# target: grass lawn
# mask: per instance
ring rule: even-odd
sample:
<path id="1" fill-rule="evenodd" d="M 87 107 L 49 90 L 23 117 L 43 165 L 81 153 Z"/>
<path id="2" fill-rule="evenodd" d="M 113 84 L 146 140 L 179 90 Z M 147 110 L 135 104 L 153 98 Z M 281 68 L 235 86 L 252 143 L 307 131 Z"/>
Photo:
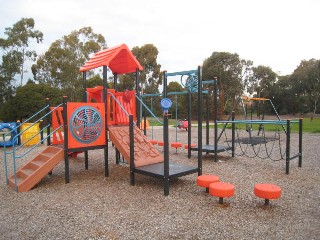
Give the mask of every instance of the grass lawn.
<path id="1" fill-rule="evenodd" d="M 320 133 L 320 118 L 314 118 L 311 122 L 310 118 L 304 118 L 303 121 L 303 132 L 316 133 Z M 283 127 L 280 125 L 268 124 L 264 124 L 264 129 L 267 131 L 273 131 Z M 299 130 L 299 124 L 297 123 L 292 123 L 291 126 L 291 131 L 294 132 L 298 132 Z M 156 126 L 160 126 L 162 125 L 155 120 L 151 118 L 148 118 L 150 125 Z M 177 124 L 175 119 L 169 119 L 169 126 L 176 126 Z M 252 127 L 253 129 L 257 130 L 259 126 L 259 124 L 253 124 Z M 238 124 L 238 127 L 245 128 L 245 124 Z M 213 128 L 212 121 L 210 121 L 211 125 L 210 124 L 210 128 Z M 228 124 L 227 128 L 231 128 L 231 124 Z M 193 124 L 197 124 L 197 121 L 192 121 Z M 222 123 L 220 126 L 219 124 L 219 128 L 223 127 Z"/>

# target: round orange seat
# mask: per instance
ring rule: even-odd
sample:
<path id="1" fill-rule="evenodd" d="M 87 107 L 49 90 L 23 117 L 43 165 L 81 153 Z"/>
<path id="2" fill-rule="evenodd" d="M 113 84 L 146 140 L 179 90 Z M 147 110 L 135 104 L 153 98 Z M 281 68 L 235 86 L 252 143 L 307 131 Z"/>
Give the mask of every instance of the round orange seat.
<path id="1" fill-rule="evenodd" d="M 219 204 L 223 204 L 223 198 L 226 197 L 231 197 L 233 196 L 235 192 L 235 188 L 233 184 L 222 182 L 214 182 L 216 183 L 211 183 L 209 186 L 209 191 L 210 195 L 214 196 L 219 197 Z"/>
<path id="2" fill-rule="evenodd" d="M 153 145 L 157 144 L 159 142 L 156 140 L 150 140 L 150 143 Z"/>
<path id="3" fill-rule="evenodd" d="M 186 149 L 191 148 L 196 146 L 196 144 L 189 144 L 191 145 L 185 144 L 184 147 Z M 190 146 L 190 147 L 189 148 L 189 146 Z"/>
<path id="4" fill-rule="evenodd" d="M 159 141 L 158 144 L 160 146 L 164 146 L 164 142 L 163 141 Z"/>
<path id="5" fill-rule="evenodd" d="M 209 192 L 209 188 L 210 184 L 215 182 L 219 182 L 219 178 L 218 176 L 210 175 L 202 175 L 197 177 L 197 184 L 198 186 L 206 188 L 206 192 Z"/>
<path id="6" fill-rule="evenodd" d="M 265 200 L 265 205 L 269 205 L 269 199 L 276 199 L 280 198 L 281 194 L 281 188 L 278 186 L 274 184 L 256 184 L 254 187 L 254 193 L 257 197 L 264 198 Z"/>
<path id="7" fill-rule="evenodd" d="M 171 145 L 172 148 L 177 148 L 175 149 L 182 147 L 182 143 L 180 142 L 172 142 Z"/>

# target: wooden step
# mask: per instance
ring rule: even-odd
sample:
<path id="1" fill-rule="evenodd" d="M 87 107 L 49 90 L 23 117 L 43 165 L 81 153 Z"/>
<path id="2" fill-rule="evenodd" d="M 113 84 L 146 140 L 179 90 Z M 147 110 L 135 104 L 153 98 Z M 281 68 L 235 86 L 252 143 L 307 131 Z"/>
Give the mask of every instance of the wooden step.
<path id="1" fill-rule="evenodd" d="M 46 163 L 47 161 L 51 159 L 53 155 L 51 157 L 46 155 L 42 153 L 39 154 L 39 155 L 34 158 L 31 162 L 40 167 Z"/>
<path id="2" fill-rule="evenodd" d="M 16 174 L 18 190 L 19 192 L 23 192 L 28 191 L 31 189 L 57 165 L 64 157 L 64 153 L 63 149 L 49 146 L 42 152 L 38 154 L 35 158 L 31 160 L 19 169 Z M 13 175 L 9 177 L 9 185 L 11 188 L 15 188 L 14 179 Z"/>

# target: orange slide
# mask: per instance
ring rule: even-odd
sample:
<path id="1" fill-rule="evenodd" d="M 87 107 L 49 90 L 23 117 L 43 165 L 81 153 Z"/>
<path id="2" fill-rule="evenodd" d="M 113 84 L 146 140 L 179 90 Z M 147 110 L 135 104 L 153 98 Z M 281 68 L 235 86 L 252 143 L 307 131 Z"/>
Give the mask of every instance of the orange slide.
<path id="1" fill-rule="evenodd" d="M 134 127 L 134 155 L 135 167 L 138 167 L 158 163 L 165 161 L 163 157 L 159 152 L 150 142 L 144 134 L 141 131 L 138 127 Z M 129 163 L 130 160 L 130 148 L 129 127 L 127 126 L 109 126 L 109 135 L 111 140 L 122 155 Z"/>

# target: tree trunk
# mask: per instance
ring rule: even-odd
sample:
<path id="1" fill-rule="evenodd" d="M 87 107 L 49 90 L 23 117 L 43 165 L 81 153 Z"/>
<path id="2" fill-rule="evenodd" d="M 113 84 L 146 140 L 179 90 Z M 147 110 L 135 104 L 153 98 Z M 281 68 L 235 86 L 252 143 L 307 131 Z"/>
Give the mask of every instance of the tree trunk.
<path id="1" fill-rule="evenodd" d="M 314 105 L 313 114 L 312 112 L 310 120 L 313 121 L 314 116 L 316 113 L 318 100 L 318 96 L 314 101 Z"/>

